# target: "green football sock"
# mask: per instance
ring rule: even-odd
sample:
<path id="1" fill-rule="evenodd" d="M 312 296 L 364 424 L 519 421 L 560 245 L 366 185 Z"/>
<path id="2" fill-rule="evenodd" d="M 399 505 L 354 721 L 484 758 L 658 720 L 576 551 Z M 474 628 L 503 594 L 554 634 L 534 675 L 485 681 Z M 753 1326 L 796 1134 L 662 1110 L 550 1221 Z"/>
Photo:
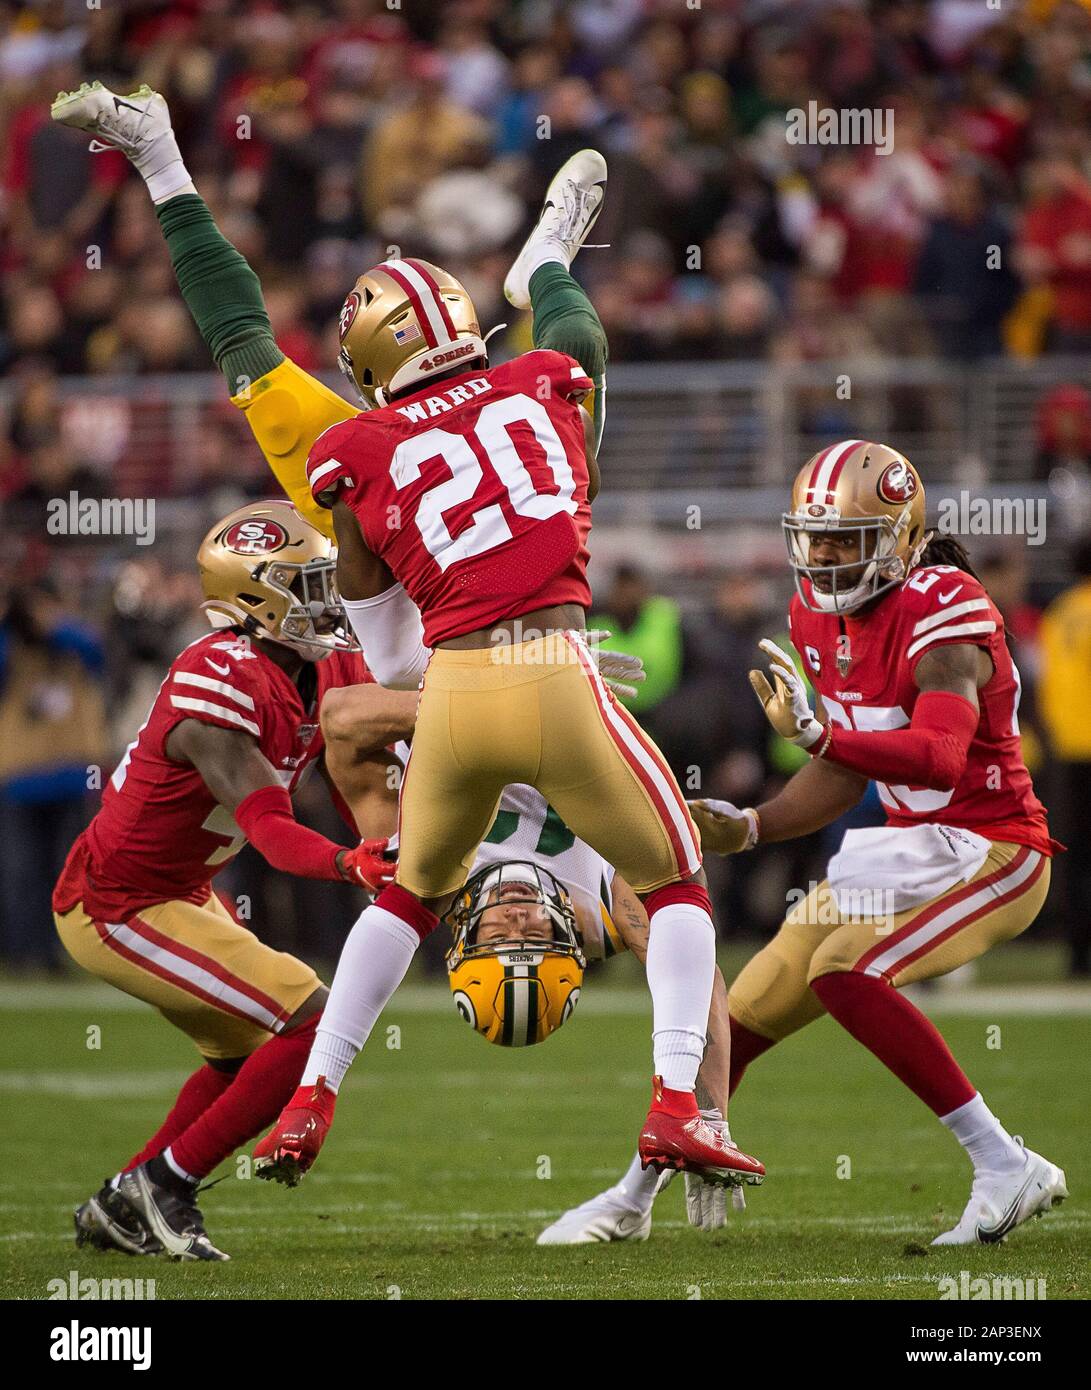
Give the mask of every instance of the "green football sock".
<path id="1" fill-rule="evenodd" d="M 181 293 L 216 364 L 223 372 L 233 396 L 284 361 L 284 355 L 276 345 L 257 275 L 236 248 L 221 234 L 204 200 L 195 194 L 182 194 L 156 206 L 155 210 L 166 240 Z"/>
<path id="2" fill-rule="evenodd" d="M 565 267 L 557 262 L 547 262 L 534 271 L 529 283 L 533 320 L 533 340 L 536 347 L 563 352 L 572 357 L 582 366 L 595 385 L 593 412 L 596 440 L 600 445 L 605 418 L 605 372 L 608 355 L 607 338 L 600 320 L 586 293 Z"/>

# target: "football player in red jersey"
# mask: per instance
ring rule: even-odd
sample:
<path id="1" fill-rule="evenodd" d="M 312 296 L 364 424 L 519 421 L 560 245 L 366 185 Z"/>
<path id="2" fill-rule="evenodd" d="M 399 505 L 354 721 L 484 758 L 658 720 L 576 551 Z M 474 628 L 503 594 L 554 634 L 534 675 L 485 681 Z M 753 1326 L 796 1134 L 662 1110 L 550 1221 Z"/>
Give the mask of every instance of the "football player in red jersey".
<path id="1" fill-rule="evenodd" d="M 554 177 L 540 217 L 504 281 L 508 300 L 532 311 L 536 352 L 491 370 L 473 304 L 458 280 L 421 260 L 393 258 L 360 277 L 341 314 L 341 364 L 366 413 L 359 413 L 284 357 L 274 342 L 256 275 L 219 232 L 185 169 L 163 97 L 145 87 L 121 99 L 94 82 L 56 98 L 52 117 L 126 153 L 148 185 L 185 301 L 274 472 L 301 512 L 339 542 L 338 578 L 367 661 L 380 683 L 415 688 L 428 662 L 415 749 L 402 804 L 402 878 L 350 934 L 306 1081 L 316 1105 L 301 1116 L 309 1136 L 306 1156 L 274 1134 L 258 1148 L 263 1161 L 299 1170 L 311 1163 L 327 1127 L 339 1081 L 407 969 L 417 945 L 463 880 L 507 782 L 535 781 L 573 829 L 619 868 L 643 897 L 652 922 L 647 971 L 654 1004 L 655 1097 L 640 1147 L 646 1162 L 682 1166 L 728 1184 L 763 1170 L 702 1123 L 693 1095 L 715 969 L 715 934 L 695 829 L 675 780 L 654 745 L 612 695 L 582 630 L 589 596 L 585 573 L 591 500 L 599 484 L 595 453 L 604 417 L 606 338 L 594 309 L 568 269 L 599 214 L 606 181 L 605 160 L 591 149 L 575 154 Z M 593 390 L 593 419 L 579 408 Z"/>
<path id="2" fill-rule="evenodd" d="M 791 658 L 767 640 L 773 682 L 758 670 L 750 678 L 773 727 L 812 756 L 781 792 L 764 805 L 739 811 L 728 803 L 697 803 L 705 848 L 728 852 L 808 834 L 834 821 L 860 799 L 869 779 L 875 780 L 888 817 L 886 828 L 849 831 L 824 880 L 789 916 L 773 941 L 745 967 L 730 990 L 733 1087 L 753 1058 L 827 1011 L 930 1107 L 966 1150 L 974 1169 L 973 1192 L 959 1221 L 933 1244 L 992 1242 L 1067 1196 L 1063 1171 L 1010 1136 L 962 1071 L 936 1028 L 897 988 L 947 973 L 1029 927 L 1046 897 L 1053 843 L 1019 748 L 1019 677 L 1005 642 L 1003 620 L 956 541 L 926 534 L 924 490 L 916 470 L 896 449 L 850 439 L 818 453 L 799 472 L 783 523 L 798 591 L 790 607 L 790 635 L 816 694 L 815 709 Z"/>
<path id="3" fill-rule="evenodd" d="M 653 1003 L 654 1099 L 637 1147 L 644 1165 L 688 1169 L 727 1185 L 762 1176 L 761 1164 L 737 1151 L 702 1118 L 694 1094 L 715 970 L 715 935 L 697 835 L 681 792 L 660 753 L 604 683 L 585 637 L 587 537 L 598 480 L 593 422 L 580 407 L 594 386 L 580 359 L 547 346 L 491 369 L 471 297 L 453 276 L 421 260 L 395 258 L 360 276 L 340 318 L 341 364 L 366 410 L 323 433 L 309 453 L 307 470 L 315 502 L 332 510 L 338 546 L 338 584 L 369 663 L 382 684 L 420 684 L 418 718 L 400 797 L 398 878 L 363 915 L 344 947 L 324 1020 L 295 1099 L 254 1153 L 264 1173 L 293 1182 L 314 1162 L 332 1120 L 336 1088 L 407 969 L 419 940 L 431 932 L 464 882 L 508 783 L 533 785 L 576 835 L 616 867 L 644 901 L 651 922 L 646 972 Z M 590 149 L 572 157 L 552 180 L 542 214 L 505 281 L 509 299 L 535 308 L 555 289 L 598 324 L 567 268 L 599 215 L 606 179 L 605 160 Z"/>
<path id="4" fill-rule="evenodd" d="M 184 1086 L 160 1130 L 76 1215 L 77 1243 L 192 1259 L 225 1260 L 206 1234 L 195 1198 L 197 1181 L 270 1122 L 296 1088 L 327 993 L 309 965 L 268 947 L 239 923 L 213 890 L 211 880 L 248 839 L 274 867 L 306 877 L 347 881 L 372 891 L 392 874 L 382 857 L 386 841 L 371 841 L 349 851 L 295 821 L 289 796 L 322 757 L 324 746 L 318 711 L 325 691 L 371 679 L 349 636 L 336 592 L 331 544 L 282 501 L 246 505 L 215 525 L 197 553 L 207 613 L 215 631 L 186 647 L 171 665 L 145 723 L 109 780 L 99 812 L 72 849 L 53 896 L 56 927 L 69 954 L 90 973 L 151 1004 L 192 1038 L 205 1061 Z"/>

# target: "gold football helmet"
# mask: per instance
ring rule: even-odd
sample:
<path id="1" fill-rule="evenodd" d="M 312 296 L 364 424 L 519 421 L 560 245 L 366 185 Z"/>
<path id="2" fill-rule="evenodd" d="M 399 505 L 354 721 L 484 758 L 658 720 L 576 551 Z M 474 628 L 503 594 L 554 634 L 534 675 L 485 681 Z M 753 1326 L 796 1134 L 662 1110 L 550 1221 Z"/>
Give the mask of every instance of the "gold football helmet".
<path id="1" fill-rule="evenodd" d="M 904 455 L 889 446 L 858 440 L 846 440 L 817 452 L 798 473 L 792 490 L 791 509 L 781 519 L 800 600 L 812 612 L 850 613 L 904 580 L 917 563 L 929 537 L 925 531 L 925 491 L 917 471 Z M 816 564 L 811 553 L 817 538 L 835 533 L 840 537 L 855 532 L 857 553 L 849 562 Z"/>
<path id="2" fill-rule="evenodd" d="M 576 917 L 569 893 L 551 873 L 535 864 L 510 861 L 489 865 L 470 877 L 445 918 L 454 931 L 454 942 L 446 957 L 451 990 L 458 1013 L 490 1042 L 505 1046 L 525 1046 L 544 1041 L 568 1019 L 578 1002 L 586 962 L 577 936 Z"/>
<path id="3" fill-rule="evenodd" d="M 488 357 L 474 305 L 463 284 L 441 268 L 420 260 L 387 260 L 361 276 L 344 302 L 339 319 L 339 365 L 366 409 L 385 406 L 394 395 L 433 377 Z"/>
<path id="4" fill-rule="evenodd" d="M 336 650 L 352 649 L 356 644 L 348 633 L 346 614 L 336 589 L 334 549 L 329 539 L 302 518 L 289 501 L 280 499 L 244 505 L 215 524 L 203 541 L 196 556 L 205 600 L 202 606 L 214 628 L 236 627 L 292 648 L 309 661 L 321 660 Z"/>

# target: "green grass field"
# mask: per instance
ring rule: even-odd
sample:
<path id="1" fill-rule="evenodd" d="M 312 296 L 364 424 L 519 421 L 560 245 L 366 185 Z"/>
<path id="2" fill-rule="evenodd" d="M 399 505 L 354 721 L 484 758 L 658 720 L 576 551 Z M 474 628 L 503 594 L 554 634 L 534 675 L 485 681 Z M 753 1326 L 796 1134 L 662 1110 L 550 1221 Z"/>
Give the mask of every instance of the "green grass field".
<path id="1" fill-rule="evenodd" d="M 737 1140 L 765 1160 L 770 1176 L 722 1231 L 705 1235 L 687 1227 L 680 1180 L 659 1198 L 648 1243 L 539 1250 L 533 1238 L 552 1217 L 614 1181 L 629 1160 L 645 1107 L 649 1080 L 649 1009 L 626 968 L 621 989 L 590 980 L 575 1019 L 545 1046 L 521 1052 L 488 1047 L 455 1017 L 442 982 L 412 985 L 397 997 L 343 1090 L 336 1127 L 316 1169 L 295 1192 L 232 1174 L 202 1198 L 209 1231 L 234 1257 L 227 1265 L 183 1265 L 75 1250 L 71 1235 L 71 1211 L 154 1130 L 194 1061 L 188 1043 L 153 1014 L 93 985 L 0 986 L 0 1078 L 7 1118 L 0 1136 L 0 1295 L 41 1300 L 57 1276 L 155 1278 L 157 1299 L 376 1298 L 936 1298 L 936 1280 L 947 1274 L 1046 1279 L 1049 1299 L 1088 1298 L 1089 1169 L 1085 1098 L 1091 1093 L 1091 1023 L 1086 994 L 1036 1017 L 1021 992 L 1015 1013 L 948 1001 L 940 1023 L 966 1069 L 1010 1128 L 1066 1168 L 1072 1198 L 1048 1218 L 1020 1229 L 1003 1246 L 930 1250 L 927 1242 L 956 1218 L 968 1194 L 969 1167 L 954 1143 L 917 1101 L 832 1023 L 824 1020 L 754 1065 L 731 1114 Z M 101 1049 L 86 1046 L 90 1026 L 101 1028 Z M 386 1046 L 389 1025 L 400 1028 L 400 1048 Z"/>

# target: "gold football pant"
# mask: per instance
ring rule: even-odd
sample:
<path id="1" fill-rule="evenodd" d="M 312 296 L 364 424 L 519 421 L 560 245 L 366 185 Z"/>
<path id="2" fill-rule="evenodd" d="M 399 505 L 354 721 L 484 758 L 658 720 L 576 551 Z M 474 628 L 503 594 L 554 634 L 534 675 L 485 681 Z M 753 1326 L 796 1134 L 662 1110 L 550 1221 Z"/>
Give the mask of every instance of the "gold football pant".
<path id="1" fill-rule="evenodd" d="M 304 466 L 310 449 L 318 437 L 333 425 L 354 417 L 360 411 L 287 359 L 234 397 L 231 401 L 245 413 L 249 426 L 272 472 L 299 512 L 313 525 L 332 538 L 332 513 L 314 503 Z"/>
<path id="2" fill-rule="evenodd" d="M 855 971 L 882 978 L 897 987 L 943 975 L 972 960 L 996 944 L 1016 937 L 1034 921 L 1049 890 L 1050 860 L 1035 849 L 1013 843 L 995 842 L 976 876 L 921 905 L 886 918 L 843 918 L 827 882 L 820 883 L 788 916 L 773 940 L 744 967 L 729 991 L 729 1013 L 750 1031 L 778 1042 L 826 1012 L 809 985 L 815 979 L 833 972 Z"/>
<path id="3" fill-rule="evenodd" d="M 92 919 L 80 903 L 64 915 L 54 914 L 57 929 L 68 954 L 89 973 L 158 1009 L 166 1019 L 188 1035 L 205 1058 L 215 1060 L 245 1057 L 280 1030 L 321 983 L 312 968 L 290 955 L 273 950 L 235 920 L 214 892 L 203 905 L 171 900 L 142 910 L 123 925 Z"/>
<path id="4" fill-rule="evenodd" d="M 494 819 L 503 787 L 513 782 L 536 786 L 571 831 L 602 855 L 640 893 L 694 874 L 701 865 L 699 838 L 675 780 L 659 750 L 605 686 L 581 633 L 558 633 L 525 642 L 475 650 L 438 649 L 432 654 L 423 682 L 411 753 L 404 775 L 400 802 L 398 883 L 422 899 L 438 898 L 459 889 L 468 875 L 478 847 Z"/>

